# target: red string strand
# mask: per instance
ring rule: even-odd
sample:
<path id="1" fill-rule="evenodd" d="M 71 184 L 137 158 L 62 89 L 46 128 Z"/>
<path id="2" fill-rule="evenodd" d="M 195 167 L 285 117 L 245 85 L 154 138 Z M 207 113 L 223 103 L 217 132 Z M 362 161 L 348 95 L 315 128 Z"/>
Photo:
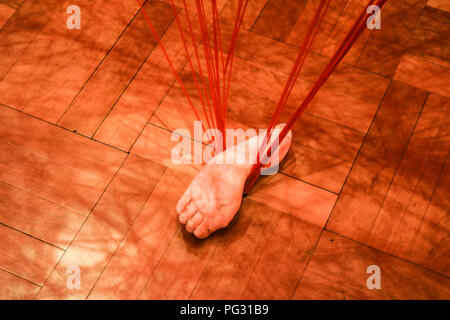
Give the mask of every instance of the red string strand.
<path id="1" fill-rule="evenodd" d="M 206 82 L 203 71 L 202 65 L 200 61 L 197 44 L 195 39 L 191 21 L 189 11 L 187 7 L 186 0 L 183 0 L 183 4 L 190 33 L 192 42 L 194 47 L 194 51 L 200 76 L 200 77 L 202 81 L 202 85 L 206 98 L 206 100 L 209 111 L 211 122 L 214 128 L 216 127 L 214 116 L 213 117 L 209 96 L 207 93 Z"/>
<path id="2" fill-rule="evenodd" d="M 197 111 L 192 102 L 174 66 L 172 62 L 167 53 L 167 52 L 156 31 L 140 1 L 136 0 L 150 28 L 152 33 L 155 38 L 165 57 L 168 62 L 170 67 L 178 82 L 182 89 L 182 90 L 188 101 L 190 106 L 192 109 L 198 121 L 201 121 Z M 202 125 L 203 131 L 206 131 L 204 126 L 202 122 Z"/>
<path id="3" fill-rule="evenodd" d="M 216 79 L 214 64 L 214 59 L 213 61 L 212 55 L 209 37 L 206 20 L 205 13 L 203 5 L 203 1 L 196 0 L 196 4 L 198 13 L 199 21 L 204 52 L 208 74 L 210 91 L 212 96 L 213 103 L 214 113 L 216 120 L 216 124 L 221 131 L 223 128 L 221 117 L 218 107 L 218 99 L 216 89 L 215 87 Z"/>
<path id="4" fill-rule="evenodd" d="M 226 146 L 225 141 L 226 116 L 231 83 L 234 55 L 238 35 L 249 0 L 239 0 L 236 17 L 225 62 L 222 44 L 222 37 L 217 4 L 217 0 L 211 0 L 212 26 L 212 41 L 210 38 L 203 0 L 195 0 L 205 63 L 208 78 L 209 94 L 207 88 L 206 79 L 204 75 L 194 34 L 188 8 L 185 0 L 183 2 L 190 35 L 201 81 L 201 87 L 197 79 L 195 69 L 184 32 L 173 1 L 170 1 L 183 43 L 185 52 L 188 57 L 188 62 L 207 123 L 208 127 L 214 126 L 223 133 L 223 146 Z M 387 0 L 370 0 L 343 41 L 306 96 L 289 119 L 279 135 L 278 144 L 274 143 L 266 150 L 267 145 L 270 141 L 273 130 L 283 111 L 299 76 L 318 31 L 330 4 L 330 0 L 321 0 L 303 41 L 275 109 L 268 127 L 265 138 L 259 151 L 257 164 L 254 165 L 245 185 L 244 192 L 248 193 L 256 182 L 259 176 L 259 171 L 262 166 L 262 160 L 267 160 L 272 151 L 276 151 L 293 125 L 310 104 L 312 100 L 363 31 L 365 27 L 365 19 L 368 15 L 365 8 L 375 3 L 381 8 Z M 201 121 L 199 116 L 163 44 L 157 34 L 140 1 L 136 0 L 154 36 L 191 107 L 198 121 Z M 206 131 L 204 126 L 202 122 L 202 130 Z"/>
<path id="5" fill-rule="evenodd" d="M 194 67 L 192 62 L 191 55 L 188 48 L 187 42 L 185 38 L 183 29 L 174 3 L 173 0 L 170 0 L 171 5 L 181 36 L 185 51 L 188 58 L 188 62 L 192 73 L 195 84 L 202 106 L 203 111 L 207 122 L 208 129 L 212 129 L 207 113 L 205 103 L 203 99 L 203 94 L 197 81 L 197 76 L 196 78 Z"/>
<path id="6" fill-rule="evenodd" d="M 225 93 L 225 97 L 224 118 L 226 118 L 227 108 L 229 99 L 229 95 L 231 84 L 231 79 L 234 57 L 234 52 L 237 40 L 237 37 L 244 18 L 248 3 L 248 0 L 242 1 L 244 0 L 240 0 L 238 5 L 238 9 L 232 36 L 230 41 L 227 59 L 225 66 L 224 79 L 228 76 L 227 81 Z M 229 65 L 229 70 L 227 70 Z"/>
<path id="7" fill-rule="evenodd" d="M 347 35 L 345 39 L 334 55 L 313 86 L 306 97 L 289 120 L 279 135 L 279 144 L 273 144 L 264 155 L 264 161 L 268 158 L 267 154 L 277 149 L 295 122 L 306 109 L 318 91 L 329 77 L 336 67 L 365 28 L 365 19 L 367 15 L 366 8 L 372 4 L 374 0 L 370 0 L 368 5 L 364 9 L 360 16 L 353 26 L 351 30 Z M 244 193 L 247 194 L 255 184 L 259 176 L 259 171 L 262 165 L 260 160 L 253 168 L 251 173 L 249 176 L 244 189 Z M 378 0 L 377 5 L 381 8 L 387 0 Z"/>
<path id="8" fill-rule="evenodd" d="M 272 132 L 276 123 L 277 123 L 290 95 L 293 88 L 298 78 L 311 46 L 319 29 L 328 8 L 330 1 L 328 0 L 321 0 L 308 29 L 307 33 L 300 48 L 299 52 L 289 76 L 276 107 L 276 108 L 266 133 L 265 139 L 264 139 L 257 157 L 257 163 L 260 159 L 260 154 L 263 154 L 271 138 Z"/>

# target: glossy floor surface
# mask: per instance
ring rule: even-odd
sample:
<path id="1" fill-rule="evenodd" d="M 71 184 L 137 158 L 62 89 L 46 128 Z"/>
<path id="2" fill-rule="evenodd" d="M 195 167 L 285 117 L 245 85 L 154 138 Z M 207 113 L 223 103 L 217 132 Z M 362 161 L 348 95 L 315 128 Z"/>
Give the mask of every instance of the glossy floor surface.
<path id="1" fill-rule="evenodd" d="M 180 127 L 192 130 L 194 117 L 162 53 L 155 43 L 135 0 L 81 0 L 81 30 L 69 30 L 66 26 L 68 0 L 0 0 L 0 298 L 5 299 L 255 299 L 450 299 L 450 221 L 449 217 L 450 163 L 448 158 L 450 121 L 450 6 L 447 0 L 389 0 L 382 13 L 381 30 L 366 30 L 318 94 L 309 109 L 294 126 L 293 146 L 277 175 L 261 179 L 229 227 L 200 242 L 187 233 L 176 220 L 175 204 L 200 165 L 176 165 L 171 162 L 171 131 Z M 236 49 L 228 117 L 228 127 L 266 128 L 318 1 L 308 0 L 250 0 Z M 347 33 L 367 0 L 333 0 L 288 103 L 288 112 L 297 106 Z M 195 90 L 178 30 L 167 1 L 147 1 L 146 9 L 195 102 Z M 225 48 L 230 35 L 238 0 L 218 0 Z M 368 266 L 380 267 L 381 289 L 368 289 Z M 70 286 L 79 270 L 79 289 Z M 177 0 L 178 13 L 183 19 L 182 0 Z"/>

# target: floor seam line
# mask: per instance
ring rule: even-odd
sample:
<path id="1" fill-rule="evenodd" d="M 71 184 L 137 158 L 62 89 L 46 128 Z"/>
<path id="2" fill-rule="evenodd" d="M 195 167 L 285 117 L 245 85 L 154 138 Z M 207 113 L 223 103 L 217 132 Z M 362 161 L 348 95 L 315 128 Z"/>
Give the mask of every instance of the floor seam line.
<path id="1" fill-rule="evenodd" d="M 33 239 L 37 240 L 42 243 L 49 245 L 60 250 L 64 251 L 67 250 L 57 245 L 51 243 L 47 241 L 36 237 L 31 234 L 16 228 L 8 225 L 2 222 L 0 222 L 0 225 L 5 227 L 11 230 L 13 230 L 21 234 L 29 237 Z"/>
<path id="2" fill-rule="evenodd" d="M 80 137 L 81 138 L 87 139 L 91 141 L 99 143 L 107 147 L 114 149 L 123 153 L 127 154 L 130 153 L 126 151 L 114 146 L 93 138 L 91 138 L 82 134 L 78 132 L 75 132 L 71 130 L 48 121 L 25 112 L 4 104 L 0 102 L 0 106 L 2 106 L 11 110 L 15 111 L 24 115 L 43 122 L 44 123 L 63 130 L 76 135 Z"/>
<path id="3" fill-rule="evenodd" d="M 90 74 L 88 78 L 75 95 L 71 102 L 69 104 L 56 122 L 56 124 L 60 124 L 59 123 L 66 113 L 74 103 L 80 94 L 92 78 L 97 72 L 106 60 L 112 51 L 125 33 L 128 29 L 131 24 L 139 13 L 140 10 L 138 10 L 131 19 L 119 35 L 112 45 L 107 51 L 105 55 L 94 69 L 92 73 Z M 147 1 L 148 0 L 144 0 L 144 5 Z"/>
<path id="4" fill-rule="evenodd" d="M 137 220 L 146 204 L 148 200 L 149 200 L 155 189 L 161 180 L 161 179 L 164 175 L 167 169 L 165 166 L 163 171 L 156 182 L 155 183 L 152 189 L 149 193 L 139 210 L 132 222 L 130 224 L 122 238 L 117 246 L 114 251 L 109 258 L 108 261 L 98 277 L 89 291 L 90 292 L 86 295 L 85 300 L 88 300 L 89 297 L 109 265 L 111 261 L 121 246 L 125 239 L 128 234 L 132 228 L 136 220 Z"/>
<path id="5" fill-rule="evenodd" d="M 399 159 L 392 177 L 390 180 L 389 185 L 384 196 L 380 206 L 378 210 L 377 209 L 377 214 L 370 228 L 368 233 L 365 237 L 364 242 L 369 242 L 370 237 L 372 233 L 374 227 L 384 206 L 385 201 L 387 198 L 398 171 L 402 163 L 407 150 L 413 136 L 418 123 L 429 97 L 430 93 L 428 91 L 423 102 L 418 115 L 415 122 L 404 148 L 401 155 L 400 159 Z"/>
<path id="6" fill-rule="evenodd" d="M 7 269 L 2 266 L 0 266 L 0 270 L 5 272 L 9 274 L 19 278 L 27 282 L 37 286 L 40 288 L 43 286 L 39 284 L 23 277 Z"/>
<path id="7" fill-rule="evenodd" d="M 367 244 L 358 240 L 352 238 L 334 231 L 326 228 L 323 229 L 328 232 L 336 235 L 345 239 L 349 241 L 352 241 L 362 246 L 386 255 L 404 262 L 405 263 L 409 264 L 432 273 L 439 276 L 443 277 L 447 279 L 450 279 L 450 277 L 440 272 L 419 264 L 413 261 L 400 257 L 389 252 Z"/>
<path id="8" fill-rule="evenodd" d="M 105 188 L 84 220 L 77 231 L 67 247 L 67 248 L 63 253 L 60 258 L 55 265 L 52 270 L 49 274 L 47 278 L 42 285 L 42 287 L 36 294 L 34 298 L 35 299 L 39 294 L 41 290 L 50 278 L 54 271 L 61 261 L 65 255 L 65 254 L 70 247 L 73 242 L 77 237 L 79 233 L 82 229 L 85 224 L 103 197 L 109 187 L 112 183 L 122 167 L 128 157 L 128 154 L 124 159 L 121 164 L 116 171 Z"/>

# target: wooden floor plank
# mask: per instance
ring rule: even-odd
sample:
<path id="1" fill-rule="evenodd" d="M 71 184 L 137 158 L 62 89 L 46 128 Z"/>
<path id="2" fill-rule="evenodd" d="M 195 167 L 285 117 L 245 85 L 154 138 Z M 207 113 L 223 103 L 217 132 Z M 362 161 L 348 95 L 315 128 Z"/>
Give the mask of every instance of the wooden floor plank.
<path id="1" fill-rule="evenodd" d="M 450 96 L 450 77 L 448 69 L 438 65 L 426 61 L 419 57 L 408 54 L 404 54 L 402 58 L 394 77 L 395 80 L 404 82 L 408 84 L 449 98 Z"/>
<path id="2" fill-rule="evenodd" d="M 0 32 L 0 81 L 21 57 L 28 47 L 42 30 L 48 22 L 53 12 L 60 10 L 66 10 L 61 8 L 61 2 L 57 0 L 27 0 L 23 5 L 18 8 L 16 13 L 3 28 Z M 14 1 L 9 1 L 8 4 L 17 5 Z"/>
<path id="3" fill-rule="evenodd" d="M 390 77 L 394 75 L 404 53 L 409 48 L 414 47 L 414 41 L 410 34 L 420 18 L 422 11 L 426 1 L 422 0 L 409 1 L 399 0 L 394 0 L 386 3 L 382 11 L 382 25 L 380 30 L 375 30 L 368 41 L 361 55 L 358 66 L 364 69 L 383 75 Z M 406 10 L 408 13 L 408 23 L 401 22 L 401 18 Z"/>
<path id="4" fill-rule="evenodd" d="M 1 268 L 39 285 L 42 285 L 49 275 L 51 271 L 60 258 L 64 251 L 61 249 L 36 239 L 0 224 L 0 238 L 2 246 L 2 252 L 0 255 L 0 268 Z"/>
<path id="5" fill-rule="evenodd" d="M 268 1 L 269 0 L 249 0 L 247 6 L 244 18 L 242 22 L 240 30 L 244 30 L 249 31 L 252 27 L 263 9 Z M 237 15 L 238 7 L 239 0 L 228 0 L 222 10 L 220 14 L 220 18 L 230 24 L 234 24 Z"/>
<path id="6" fill-rule="evenodd" d="M 125 154 L 119 151 L 80 136 L 71 134 L 67 131 L 5 107 L 0 107 L 0 135 L 2 139 L 0 143 L 1 152 L 0 157 L 0 180 L 39 197 L 49 200 L 87 215 L 125 158 Z"/>
<path id="7" fill-rule="evenodd" d="M 156 109 L 175 79 L 175 78 L 165 58 L 161 49 L 157 48 L 150 55 L 132 82 L 98 130 L 94 137 L 101 141 L 127 151 L 130 149 L 154 111 Z M 180 35 L 176 24 L 172 24 L 162 38 L 163 43 L 172 62 L 178 71 L 183 68 L 187 60 L 184 47 L 180 39 Z"/>
<path id="8" fill-rule="evenodd" d="M 415 43 L 413 47 L 408 49 L 408 53 L 420 57 L 429 62 L 439 65 L 443 67 L 450 68 L 450 42 L 449 38 L 450 30 L 450 12 L 447 12 L 429 7 L 425 7 L 422 13 L 416 28 L 412 36 Z"/>
<path id="9" fill-rule="evenodd" d="M 156 42 L 143 15 L 139 13 L 134 19 L 108 55 L 90 79 L 58 123 L 63 127 L 74 130 L 87 136 L 92 136 L 121 95 L 147 57 L 155 47 Z M 162 35 L 174 19 L 172 9 L 169 4 L 158 1 L 149 1 L 144 8 L 158 34 Z"/>
<path id="10" fill-rule="evenodd" d="M 322 188 L 335 193 L 339 193 L 351 168 L 351 162 L 337 158 L 308 147 L 293 143 L 285 159 L 280 166 L 280 172 Z"/>
<path id="11" fill-rule="evenodd" d="M 383 102 L 346 182 L 327 225 L 328 229 L 343 235 L 362 242 L 366 241 L 368 235 L 378 214 L 401 159 L 428 93 L 402 83 L 393 81 L 387 92 Z"/>
<path id="12" fill-rule="evenodd" d="M 307 1 L 303 0 L 299 1 L 295 0 L 290 0 L 282 2 L 275 0 L 268 0 L 268 1 L 252 28 L 251 31 L 260 34 L 264 35 L 275 40 L 285 41 L 305 6 Z"/>
<path id="13" fill-rule="evenodd" d="M 315 36 L 314 42 L 312 43 L 311 48 L 312 52 L 320 53 L 322 49 L 338 21 L 339 18 L 348 1 L 349 0 L 339 0 L 337 1 L 330 1 L 329 6 L 318 30 Z M 287 43 L 290 43 L 300 47 L 306 37 L 308 29 L 312 21 L 320 2 L 312 0 L 308 0 L 304 9 L 301 13 L 296 23 L 290 32 L 286 40 Z"/>
<path id="14" fill-rule="evenodd" d="M 78 211 L 86 215 L 92 208 L 98 198 L 106 187 L 108 182 L 79 171 L 66 167 L 32 152 L 1 142 L 0 147 L 1 152 L 0 159 L 0 180 L 35 195 Z M 70 188 L 61 188 L 62 185 L 70 186 Z"/>
<path id="15" fill-rule="evenodd" d="M 39 299 L 86 299 L 98 279 L 123 238 L 163 173 L 164 167 L 134 155 L 130 155 L 84 224 L 45 284 L 37 297 Z M 69 290 L 66 285 L 68 275 L 67 271 L 70 266 L 79 266 L 81 274 L 79 290 Z"/>
<path id="16" fill-rule="evenodd" d="M 358 130 L 366 132 L 385 93 L 389 83 L 389 79 L 350 65 L 343 63 L 336 67 L 336 69 L 320 90 L 307 111 Z M 312 83 L 316 81 L 319 75 L 323 70 L 330 59 L 314 53 L 310 53 L 306 60 L 300 77 Z M 294 94 L 293 98 L 298 99 L 300 98 Z"/>
<path id="17" fill-rule="evenodd" d="M 333 56 L 339 47 L 343 42 L 348 33 L 349 33 L 355 22 L 367 5 L 367 1 L 363 0 L 349 0 L 344 3 L 341 13 L 324 45 L 319 53 L 320 53 L 329 57 Z M 365 29 L 349 50 L 343 60 L 343 62 L 356 65 L 371 34 L 370 30 Z"/>
<path id="18" fill-rule="evenodd" d="M 243 296 L 244 299 L 289 299 L 293 294 L 302 274 L 312 250 L 320 235 L 322 227 L 311 225 L 300 220 L 284 214 L 280 219 L 275 229 L 269 239 L 266 247 L 246 286 Z"/>
<path id="19" fill-rule="evenodd" d="M 11 185 L 0 181 L 0 222 L 13 228 L 50 243 L 64 249 L 69 245 L 85 218 L 85 214 L 75 211 L 56 203 L 37 196 L 31 193 L 26 192 Z"/>
<path id="20" fill-rule="evenodd" d="M 31 282 L 25 280 L 19 277 L 0 269 L 0 281 L 2 284 L 0 287 L 0 299 L 5 300 L 31 300 L 40 288 L 39 286 Z"/>
<path id="21" fill-rule="evenodd" d="M 197 157 L 193 150 L 197 147 L 201 147 L 199 142 L 192 141 L 191 148 L 191 154 L 184 160 L 188 163 L 182 164 L 177 164 L 173 162 L 172 155 L 172 150 L 178 143 L 178 141 L 172 141 L 172 132 L 150 124 L 147 124 L 144 130 L 131 150 L 130 153 L 138 155 L 170 168 L 180 171 L 191 176 L 194 176 L 202 169 L 203 157 Z M 176 134 L 173 137 L 179 139 L 182 137 Z"/>
<path id="22" fill-rule="evenodd" d="M 8 20 L 14 14 L 16 10 L 6 5 L 4 5 L 0 3 L 0 30 Z"/>
<path id="23" fill-rule="evenodd" d="M 320 227 L 324 226 L 329 216 L 337 197 L 337 196 L 329 192 L 307 184 L 287 176 L 280 174 L 276 174 L 278 175 L 261 177 L 258 182 L 252 190 L 248 197 L 253 200 L 275 209 L 291 215 L 312 225 Z"/>
<path id="24" fill-rule="evenodd" d="M 267 242 L 269 237 L 281 216 L 281 213 L 268 207 L 249 200 L 244 200 L 240 210 L 233 223 L 223 232 L 223 236 L 197 284 L 191 298 L 195 300 L 218 299 L 242 299 L 244 291 L 249 280 Z"/>
<path id="25" fill-rule="evenodd" d="M 51 122 L 56 123 L 66 109 L 123 31 L 133 15 L 137 13 L 137 4 L 131 0 L 118 3 L 99 1 L 92 3 L 88 1 L 81 1 L 77 4 L 81 7 L 83 23 L 81 29 L 70 30 L 66 27 L 65 22 L 68 16 L 65 9 L 73 2 L 65 1 L 62 5 L 63 10 L 56 11 L 51 20 L 19 60 L 0 83 L 0 102 Z M 108 32 L 104 32 L 104 27 L 108 25 Z"/>
<path id="26" fill-rule="evenodd" d="M 89 296 L 89 299 L 137 299 L 144 288 L 147 282 L 175 234 L 179 226 L 175 211 L 176 203 L 190 181 L 190 177 L 171 169 L 167 169 L 139 214 L 117 251 L 114 255 Z"/>
<path id="27" fill-rule="evenodd" d="M 191 16 L 192 21 L 197 21 L 198 18 L 196 14 L 197 12 L 197 7 L 196 3 L 192 1 L 178 0 L 160 0 L 167 3 L 169 3 L 173 2 L 175 6 L 183 10 L 184 13 L 184 4 L 185 2 L 190 16 Z M 204 2 L 203 6 L 204 4 L 205 17 L 208 24 L 212 22 L 212 2 Z M 216 0 L 218 12 L 220 13 L 225 5 L 228 1 L 229 0 Z"/>
<path id="28" fill-rule="evenodd" d="M 202 273 L 220 238 L 221 237 L 212 237 L 205 241 L 197 239 L 187 232 L 184 228 L 178 229 L 174 238 L 152 274 L 139 298 L 143 300 L 156 299 L 189 299 Z"/>
<path id="29" fill-rule="evenodd" d="M 366 132 L 386 89 L 389 82 L 387 78 L 381 77 L 348 65 L 341 64 L 323 86 L 314 99 L 308 109 L 309 112 L 324 118 L 361 131 Z M 266 68 L 262 65 L 237 57 L 235 57 L 232 77 L 231 81 L 234 86 L 263 98 L 277 102 L 287 79 L 289 75 L 276 69 Z M 320 73 L 326 65 L 328 58 L 316 55 L 312 53 L 305 63 L 303 70 L 293 89 L 287 104 L 298 108 L 300 102 L 307 94 Z"/>
<path id="30" fill-rule="evenodd" d="M 123 161 L 125 157 L 124 153 L 89 139 L 85 138 L 39 120 L 17 111 L 0 106 L 0 133 L 1 141 L 24 149 L 56 162 L 69 168 L 85 172 L 92 176 L 102 180 L 109 180 Z"/>
<path id="31" fill-rule="evenodd" d="M 450 283 L 448 278 L 404 261 L 335 234 L 325 231 L 321 237 L 314 253 L 307 267 L 293 299 L 334 299 L 338 300 L 347 299 L 450 299 Z M 368 289 L 367 282 L 373 271 L 367 273 L 367 268 L 373 265 L 378 266 L 380 270 L 380 289 Z"/>
<path id="32" fill-rule="evenodd" d="M 418 236 L 419 230 L 423 222 L 437 183 L 441 175 L 443 166 L 446 160 L 450 144 L 449 138 L 450 134 L 450 100 L 434 95 L 430 95 L 418 121 L 410 141 L 382 207 L 371 230 L 368 239 L 369 245 L 407 260 L 414 244 L 414 239 Z M 445 228 L 449 219 L 442 219 L 436 226 L 437 230 Z M 446 250 L 439 239 L 433 246 L 436 251 Z M 435 265 L 437 262 L 429 261 L 429 265 Z M 420 242 L 415 244 L 420 247 Z"/>
<path id="33" fill-rule="evenodd" d="M 294 64 L 299 48 L 293 45 L 284 43 L 253 32 L 240 29 L 238 37 L 236 39 L 234 50 L 235 57 L 241 58 L 263 66 L 267 68 L 277 70 L 288 74 Z M 222 44 L 222 49 L 224 53 L 228 52 L 234 29 L 234 24 L 222 20 L 221 26 Z"/>
<path id="34" fill-rule="evenodd" d="M 448 209 L 450 206 L 448 194 L 448 190 L 450 190 L 450 162 L 447 157 L 446 163 L 428 209 L 418 232 L 412 249 L 409 256 L 409 260 L 414 261 L 419 264 L 440 272 L 450 277 L 449 243 L 450 225 L 449 220 Z"/>

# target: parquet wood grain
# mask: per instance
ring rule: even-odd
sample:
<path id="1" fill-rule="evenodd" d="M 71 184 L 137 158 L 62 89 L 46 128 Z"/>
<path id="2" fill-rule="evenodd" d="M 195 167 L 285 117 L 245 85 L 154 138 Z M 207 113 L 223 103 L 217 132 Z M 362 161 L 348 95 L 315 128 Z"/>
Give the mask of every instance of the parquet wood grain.
<path id="1" fill-rule="evenodd" d="M 367 243 L 371 246 L 405 259 L 409 257 L 414 245 L 420 250 L 421 242 L 414 241 L 417 237 L 422 238 L 419 234 L 420 230 L 425 218 L 427 211 L 439 180 L 446 173 L 442 171 L 449 151 L 450 121 L 450 100 L 434 95 L 430 95 L 415 128 L 410 141 L 378 215 L 370 232 Z M 448 230 L 448 217 L 436 222 L 435 230 L 440 234 Z M 437 238 L 433 246 L 435 251 L 446 253 L 446 241 L 441 238 Z M 449 268 L 444 265 L 436 270 L 450 274 Z M 436 262 L 429 260 L 429 265 L 438 265 L 438 261 L 443 261 L 438 257 Z"/>
<path id="2" fill-rule="evenodd" d="M 4 25 L 10 18 L 15 12 L 15 9 L 8 6 L 0 3 L 0 30 Z"/>
<path id="3" fill-rule="evenodd" d="M 66 25 L 67 14 L 65 9 L 73 3 L 65 0 L 61 5 L 61 9 L 52 12 L 51 19 L 0 83 L 0 102 L 51 122 L 56 123 L 79 91 L 116 41 L 127 25 L 131 17 L 137 13 L 137 4 L 131 0 L 120 2 L 106 2 L 98 0 L 92 3 L 88 1 L 82 1 L 78 2 L 83 14 L 81 29 L 69 30 Z M 109 26 L 107 32 L 103 32 L 105 25 Z"/>
<path id="4" fill-rule="evenodd" d="M 355 20 L 357 19 L 368 2 L 364 0 L 349 0 L 345 1 L 345 5 L 340 7 L 341 11 L 336 23 L 328 37 L 322 49 L 319 53 L 331 57 L 337 50 L 354 24 Z M 342 62 L 348 63 L 352 65 L 356 65 L 371 34 L 368 30 L 364 30 L 358 39 L 357 39 L 344 58 Z"/>
<path id="5" fill-rule="evenodd" d="M 0 55 L 1 59 L 0 70 L 0 81 L 4 77 L 24 53 L 37 36 L 42 30 L 48 22 L 52 13 L 57 10 L 63 10 L 60 6 L 61 2 L 56 0 L 26 0 L 17 10 L 15 14 L 0 31 Z M 12 4 L 14 8 L 17 4 L 16 1 L 8 1 L 8 4 Z"/>
<path id="6" fill-rule="evenodd" d="M 167 169 L 161 178 L 161 183 L 158 183 L 117 250 L 97 282 L 88 299 L 137 299 L 151 276 L 179 227 L 175 210 L 176 203 L 190 181 L 189 177 L 171 169 Z"/>
<path id="7" fill-rule="evenodd" d="M 86 216 L 102 193 L 125 158 L 125 154 L 117 150 L 77 135 L 19 112 L 15 110 L 0 106 L 0 134 L 2 138 L 0 144 L 0 180 L 19 189 L 76 211 Z M 99 158 L 104 159 L 102 163 L 97 162 Z M 50 219 L 52 210 L 47 211 Z M 29 215 L 33 215 L 33 211 L 27 211 Z"/>
<path id="8" fill-rule="evenodd" d="M 41 290 L 37 296 L 38 299 L 86 299 L 88 295 L 101 275 L 109 260 L 116 250 L 165 170 L 162 166 L 150 161 L 134 155 L 130 155 L 88 218 Z M 80 289 L 74 290 L 68 289 L 66 284 L 69 274 L 67 269 L 72 266 L 77 266 L 80 270 Z"/>
<path id="9" fill-rule="evenodd" d="M 450 82 L 449 70 L 439 65 L 434 64 L 418 57 L 406 53 L 401 59 L 400 63 L 394 77 L 395 80 L 407 83 L 412 86 L 438 94 L 450 98 L 450 92 L 449 88 Z"/>
<path id="10" fill-rule="evenodd" d="M 0 288 L 0 299 L 5 300 L 29 300 L 33 299 L 35 293 L 39 290 L 39 286 L 3 270 L 0 270 L 0 280 L 2 284 Z"/>
<path id="11" fill-rule="evenodd" d="M 337 1 L 331 1 L 327 9 L 326 14 L 323 19 L 320 28 L 316 33 L 314 41 L 311 46 L 311 51 L 319 54 L 330 36 L 330 33 L 334 30 L 337 23 L 348 0 L 339 0 Z M 306 35 L 320 2 L 312 0 L 308 0 L 305 6 L 285 42 L 296 45 L 298 47 L 300 47 Z"/>
<path id="12" fill-rule="evenodd" d="M 259 15 L 261 11 L 265 6 L 269 0 L 249 0 L 248 3 L 246 13 L 243 20 L 242 25 L 240 30 L 250 30 L 254 24 Z M 220 14 L 220 17 L 222 20 L 232 24 L 235 20 L 239 1 L 237 0 L 227 0 Z"/>
<path id="13" fill-rule="evenodd" d="M 156 44 L 135 1 L 77 1 L 82 11 L 82 30 L 68 30 L 65 25 L 69 1 L 0 0 L 0 299 L 426 299 L 449 299 L 449 244 L 449 78 L 450 56 L 448 0 L 389 0 L 382 11 L 381 30 L 365 30 L 293 128 L 293 144 L 277 175 L 260 178 L 229 227 L 203 240 L 194 239 L 177 220 L 174 207 L 185 188 L 202 167 L 200 158 L 196 163 L 175 164 L 171 158 L 176 141 L 171 140 L 172 130 L 181 129 L 191 137 L 191 150 L 201 145 L 201 139 L 193 135 L 193 114 L 160 49 Z M 266 128 L 318 2 L 316 0 L 250 0 L 236 46 L 227 123 L 232 129 Z M 306 95 L 368 1 L 364 0 L 333 0 L 280 120 L 284 123 Z M 145 6 L 195 105 L 201 107 L 169 0 L 150 0 Z M 229 47 L 238 0 L 217 0 L 225 53 Z M 381 290 L 369 290 L 366 284 L 370 264 L 381 267 Z M 67 286 L 68 270 L 75 265 L 81 269 L 81 289 L 71 291 Z M 187 29 L 182 0 L 174 0 L 183 28 Z M 193 20 L 197 20 L 195 1 L 187 1 Z M 205 1 L 207 21 L 212 22 L 210 1 Z M 201 47 L 198 26 L 194 22 L 194 34 Z"/>
<path id="14" fill-rule="evenodd" d="M 285 41 L 305 6 L 307 1 L 303 0 L 297 1 L 289 0 L 282 2 L 275 0 L 268 0 L 260 15 L 251 29 L 251 31 L 260 34 L 262 34 L 273 39 L 281 41 Z"/>
<path id="15" fill-rule="evenodd" d="M 426 92 L 399 82 L 393 81 L 388 89 L 387 93 L 371 127 L 367 137 L 345 184 L 328 223 L 327 228 L 337 233 L 362 242 L 366 241 L 367 237 L 382 206 L 390 185 L 402 158 L 403 153 L 408 143 L 427 96 Z"/>
<path id="16" fill-rule="evenodd" d="M 0 181 L 0 222 L 32 236 L 43 240 L 61 248 L 65 249 L 73 239 L 79 227 L 85 219 L 86 215 L 75 210 L 70 209 L 57 203 L 38 196 L 32 193 L 24 191 L 7 183 Z"/>
<path id="17" fill-rule="evenodd" d="M 450 295 L 448 278 L 363 245 L 330 232 L 324 231 L 321 237 L 310 262 L 292 299 L 333 299 L 337 300 L 348 299 L 448 299 Z M 368 289 L 367 280 L 373 272 L 367 273 L 367 268 L 373 265 L 380 267 L 380 289 Z"/>
<path id="18" fill-rule="evenodd" d="M 429 268 L 440 272 L 448 277 L 450 272 L 449 247 L 449 217 L 448 213 L 449 203 L 448 191 L 450 186 L 450 167 L 448 157 L 441 175 L 440 179 L 434 191 L 433 197 L 429 205 L 420 228 L 416 234 L 413 247 L 409 254 L 408 259 Z"/>
<path id="19" fill-rule="evenodd" d="M 409 1 L 399 0 L 393 0 L 386 3 L 382 11 L 382 26 L 380 30 L 376 30 L 372 34 L 366 45 L 357 65 L 362 68 L 384 76 L 393 77 L 405 51 L 414 46 L 414 41 L 410 34 L 418 23 L 426 1 L 422 0 Z M 407 11 L 408 19 L 407 23 L 403 23 L 402 19 Z"/>
<path id="20" fill-rule="evenodd" d="M 63 253 L 63 250 L 13 229 L 0 224 L 0 237 L 2 248 L 2 252 L 0 256 L 0 268 L 39 285 L 42 285 L 49 275 L 51 271 L 58 261 Z"/>
<path id="21" fill-rule="evenodd" d="M 156 41 L 151 33 L 144 16 L 139 12 L 135 17 L 104 60 L 58 122 L 63 127 L 74 130 L 87 136 L 92 136 L 96 130 L 101 124 L 134 77 L 148 56 L 156 48 Z M 165 31 L 174 20 L 172 10 L 169 4 L 158 1 L 151 1 L 146 4 L 144 8 L 159 35 L 163 35 Z"/>
<path id="22" fill-rule="evenodd" d="M 172 141 L 172 132 L 150 124 L 147 124 L 145 128 L 130 152 L 151 160 L 170 168 L 180 171 L 189 175 L 194 176 L 201 170 L 203 161 L 201 157 L 194 153 L 195 148 L 201 148 L 200 142 L 192 140 L 191 147 L 191 154 L 186 155 L 185 164 L 175 164 L 172 160 L 172 150 L 178 143 L 178 141 Z M 183 139 L 180 135 L 176 134 L 173 136 L 177 139 Z"/>

